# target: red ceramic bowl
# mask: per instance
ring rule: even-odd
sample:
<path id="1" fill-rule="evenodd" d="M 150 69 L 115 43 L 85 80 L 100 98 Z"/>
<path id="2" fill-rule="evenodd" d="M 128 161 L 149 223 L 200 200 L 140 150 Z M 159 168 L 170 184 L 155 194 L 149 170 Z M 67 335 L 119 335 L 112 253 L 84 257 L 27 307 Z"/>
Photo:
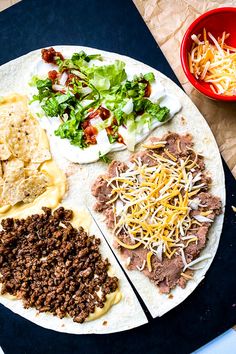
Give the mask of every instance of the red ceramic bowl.
<path id="1" fill-rule="evenodd" d="M 191 83 L 197 90 L 210 98 L 217 100 L 224 101 L 236 101 L 236 96 L 227 96 L 215 94 L 211 89 L 208 83 L 205 83 L 196 79 L 190 71 L 188 61 L 188 52 L 190 52 L 193 41 L 192 42 L 191 35 L 194 34 L 202 34 L 204 28 L 209 32 L 215 37 L 221 36 L 223 32 L 230 33 L 230 37 L 226 41 L 226 43 L 236 48 L 236 7 L 226 7 L 214 9 L 205 13 L 196 19 L 190 26 L 187 30 L 183 38 L 181 45 L 180 53 L 181 59 L 181 63 L 184 71 L 188 79 Z"/>

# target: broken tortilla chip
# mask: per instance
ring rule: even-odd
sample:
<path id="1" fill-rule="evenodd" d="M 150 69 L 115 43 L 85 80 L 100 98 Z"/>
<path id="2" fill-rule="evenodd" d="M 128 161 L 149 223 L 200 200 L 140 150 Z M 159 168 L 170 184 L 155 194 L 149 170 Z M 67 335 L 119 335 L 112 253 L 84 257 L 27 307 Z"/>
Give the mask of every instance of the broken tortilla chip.
<path id="1" fill-rule="evenodd" d="M 20 197 L 21 200 L 25 203 L 29 203 L 33 201 L 34 200 L 46 190 L 48 183 L 48 181 L 45 175 L 41 174 L 35 174 L 23 180 L 18 184 L 16 192 Z"/>

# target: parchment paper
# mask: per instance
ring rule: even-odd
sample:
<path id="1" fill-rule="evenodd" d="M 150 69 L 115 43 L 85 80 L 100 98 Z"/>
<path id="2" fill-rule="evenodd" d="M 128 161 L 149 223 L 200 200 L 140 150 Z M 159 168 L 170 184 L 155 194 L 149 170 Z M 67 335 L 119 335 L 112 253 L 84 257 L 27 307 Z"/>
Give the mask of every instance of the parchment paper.
<path id="1" fill-rule="evenodd" d="M 203 13 L 214 8 L 231 6 L 236 8 L 236 0 L 218 0 L 214 1 L 200 0 L 133 0 L 135 4 L 157 42 L 186 92 L 191 98 L 208 122 L 217 141 L 220 151 L 233 174 L 236 178 L 236 103 L 231 103 L 217 102 L 209 99 L 196 91 L 188 81 L 183 71 L 180 60 L 180 46 L 184 33 L 192 22 Z"/>

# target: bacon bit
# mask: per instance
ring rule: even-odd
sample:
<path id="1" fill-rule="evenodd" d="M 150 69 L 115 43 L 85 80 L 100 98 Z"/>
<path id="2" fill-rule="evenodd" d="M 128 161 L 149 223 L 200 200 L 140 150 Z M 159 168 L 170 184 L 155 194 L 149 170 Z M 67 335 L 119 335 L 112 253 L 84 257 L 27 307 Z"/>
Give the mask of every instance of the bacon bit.
<path id="1" fill-rule="evenodd" d="M 105 120 L 110 117 L 110 111 L 107 109 L 101 106 L 98 109 L 89 114 L 88 118 L 91 119 L 97 117 L 95 116 L 99 116 L 102 120 Z"/>
<path id="2" fill-rule="evenodd" d="M 103 324 L 104 326 L 107 325 L 108 322 L 107 321 L 103 321 Z"/>
<path id="3" fill-rule="evenodd" d="M 169 299 L 173 299 L 174 295 L 173 297 L 173 294 L 169 294 L 168 297 Z"/>
<path id="4" fill-rule="evenodd" d="M 48 49 L 43 49 L 41 50 L 42 58 L 45 62 L 50 63 L 56 64 L 56 59 L 59 58 L 62 60 L 64 60 L 64 59 L 63 55 L 59 52 L 56 52 L 52 47 Z"/>
<path id="5" fill-rule="evenodd" d="M 55 70 L 52 70 L 48 72 L 48 77 L 52 82 L 54 84 L 60 74 Z"/>

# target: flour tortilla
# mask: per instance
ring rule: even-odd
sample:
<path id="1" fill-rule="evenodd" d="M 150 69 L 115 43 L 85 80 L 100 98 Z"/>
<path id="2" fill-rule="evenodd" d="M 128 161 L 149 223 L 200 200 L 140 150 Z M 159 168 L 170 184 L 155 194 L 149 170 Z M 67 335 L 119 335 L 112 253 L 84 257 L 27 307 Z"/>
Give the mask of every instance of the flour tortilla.
<path id="1" fill-rule="evenodd" d="M 107 165 L 101 162 L 85 165 L 78 165 L 72 164 L 58 154 L 57 146 L 55 146 L 53 136 L 49 136 L 51 151 L 54 158 L 60 167 L 67 172 L 69 185 L 69 192 L 65 201 L 76 203 L 77 206 L 88 206 L 105 237 L 113 251 L 120 261 L 131 281 L 136 288 L 153 317 L 161 316 L 185 300 L 202 280 L 211 264 L 216 253 L 220 238 L 223 222 L 223 214 L 218 217 L 210 229 L 208 236 L 209 240 L 201 255 L 210 253 L 212 257 L 204 262 L 204 268 L 194 272 L 194 278 L 188 282 L 185 290 L 178 287 L 172 291 L 173 298 L 169 300 L 168 295 L 159 294 L 157 287 L 152 284 L 143 274 L 138 271 L 127 271 L 124 262 L 121 258 L 119 252 L 112 247 L 113 240 L 112 239 L 111 231 L 106 228 L 103 215 L 91 211 L 96 200 L 91 194 L 91 186 L 98 175 L 105 173 L 107 169 Z M 160 82 L 165 87 L 167 92 L 176 96 L 180 101 L 182 105 L 182 110 L 173 119 L 166 124 L 156 129 L 150 136 L 156 136 L 160 137 L 169 131 L 175 132 L 180 134 L 191 133 L 193 137 L 194 146 L 195 150 L 204 155 L 207 170 L 211 176 L 213 181 L 211 193 L 220 197 L 224 207 L 225 203 L 225 188 L 224 173 L 220 155 L 215 139 L 208 125 L 203 117 L 185 93 L 173 82 L 160 72 L 131 58 L 86 47 L 68 46 L 55 46 L 55 50 L 60 51 L 66 56 L 82 50 L 89 54 L 100 53 L 105 59 L 104 63 L 108 63 L 118 59 L 126 62 L 126 70 L 130 70 L 137 74 L 152 71 Z M 4 65 L 0 69 L 0 76 L 2 79 L 0 83 L 0 94 L 4 95 L 8 92 L 17 91 L 20 93 L 29 93 L 29 88 L 27 84 L 31 77 L 38 72 L 38 64 L 40 60 L 40 50 L 37 50 Z M 127 160 L 131 154 L 126 150 L 112 154 L 113 159 L 121 160 Z M 130 328 L 135 321 L 135 314 L 128 324 L 127 322 L 126 329 Z M 26 314 L 22 314 L 24 317 L 28 316 L 28 309 Z M 116 321 L 120 323 L 119 314 Z M 109 313 L 118 307 L 117 304 Z M 137 146 L 136 152 L 141 147 Z M 121 329 L 116 328 L 117 332 Z"/>

